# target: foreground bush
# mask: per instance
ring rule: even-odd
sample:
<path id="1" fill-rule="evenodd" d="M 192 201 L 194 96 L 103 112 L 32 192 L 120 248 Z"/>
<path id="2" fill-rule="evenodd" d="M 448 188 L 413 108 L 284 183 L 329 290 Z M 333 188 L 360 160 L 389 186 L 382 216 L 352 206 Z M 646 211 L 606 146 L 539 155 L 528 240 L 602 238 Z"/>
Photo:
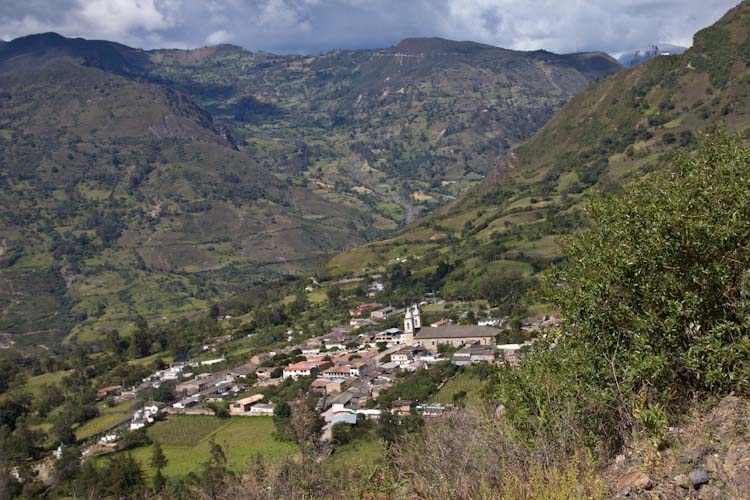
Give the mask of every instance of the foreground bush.
<path id="1" fill-rule="evenodd" d="M 559 309 L 564 319 L 560 336 L 538 344 L 537 352 L 520 371 L 504 373 L 495 388 L 510 421 L 532 438 L 565 440 L 571 447 L 581 442 L 610 451 L 616 449 L 633 429 L 657 434 L 667 423 L 668 415 L 684 408 L 696 394 L 748 393 L 750 374 L 750 191 L 750 151 L 742 139 L 719 132 L 692 156 L 678 157 L 670 168 L 627 188 L 624 197 L 602 196 L 588 206 L 589 228 L 563 242 L 569 266 L 548 274 L 544 293 Z"/>

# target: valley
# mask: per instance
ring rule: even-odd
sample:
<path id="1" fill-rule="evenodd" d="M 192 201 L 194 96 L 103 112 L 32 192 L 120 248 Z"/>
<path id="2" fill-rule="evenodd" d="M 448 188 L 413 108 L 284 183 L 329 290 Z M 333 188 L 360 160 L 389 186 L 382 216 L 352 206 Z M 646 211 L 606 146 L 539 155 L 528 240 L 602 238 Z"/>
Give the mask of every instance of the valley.
<path id="1" fill-rule="evenodd" d="M 674 11 L 659 22 L 694 32 L 692 47 L 671 55 L 653 48 L 622 65 L 602 52 L 521 51 L 437 37 L 407 38 L 388 48 L 280 55 L 222 43 L 196 49 L 140 49 L 108 41 L 36 33 L 0 43 L 0 426 L 0 498 L 27 500 L 86 498 L 149 500 L 530 499 L 709 499 L 750 497 L 750 149 L 750 2 L 744 1 L 698 32 Z M 585 20 L 565 19 L 564 39 L 584 47 L 591 21 L 635 46 L 660 33 L 637 33 L 607 13 L 618 8 L 609 1 L 606 13 L 588 5 L 564 7 Z M 472 6 L 484 32 L 509 28 L 555 40 L 542 12 L 500 15 Z M 322 2 L 293 4 L 307 30 Z M 658 6 L 645 4 L 627 13 L 647 25 Z M 217 0 L 204 24 L 230 27 Z M 372 6 L 355 2 L 342 10 L 371 13 Z M 231 40 L 228 32 L 215 31 L 209 40 Z M 165 18 L 166 34 L 183 21 Z"/>
<path id="2" fill-rule="evenodd" d="M 434 39 L 409 39 L 392 48 L 372 51 L 338 51 L 315 56 L 280 56 L 223 45 L 190 51 L 168 50 L 145 51 L 110 42 L 69 39 L 51 33 L 14 40 L 0 48 L 0 85 L 2 89 L 3 193 L 1 225 L 4 238 L 0 331 L 12 336 L 18 347 L 58 347 L 61 342 L 90 341 L 140 314 L 155 318 L 174 318 L 226 296 L 286 276 L 314 272 L 330 255 L 380 238 L 457 197 L 481 181 L 506 149 L 529 136 L 589 81 L 619 68 L 610 57 L 598 53 L 564 55 L 516 52 L 480 44 Z"/>

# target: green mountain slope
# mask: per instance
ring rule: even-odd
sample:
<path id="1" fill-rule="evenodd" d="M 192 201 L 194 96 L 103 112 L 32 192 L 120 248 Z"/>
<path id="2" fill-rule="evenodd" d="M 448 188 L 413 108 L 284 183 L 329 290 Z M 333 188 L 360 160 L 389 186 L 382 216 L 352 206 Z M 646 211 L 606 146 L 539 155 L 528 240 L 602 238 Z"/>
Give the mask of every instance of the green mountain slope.
<path id="1" fill-rule="evenodd" d="M 449 297 L 474 297 L 487 295 L 482 284 L 515 280 L 517 272 L 528 278 L 561 257 L 558 238 L 582 223 L 581 201 L 592 188 L 606 191 L 618 190 L 628 182 L 664 165 L 672 155 L 697 143 L 700 133 L 724 123 L 729 130 L 744 131 L 750 123 L 750 6 L 744 1 L 714 25 L 696 34 L 693 47 L 681 56 L 660 56 L 640 66 L 588 85 L 585 91 L 575 97 L 532 138 L 502 157 L 482 185 L 422 220 L 415 222 L 394 238 L 364 246 L 334 258 L 325 269 L 332 276 L 361 273 L 363 269 L 392 269 L 400 259 L 412 261 L 406 266 L 412 273 L 410 290 L 441 289 Z"/>
<path id="2" fill-rule="evenodd" d="M 281 175 L 314 188 L 322 197 L 362 208 L 376 217 L 373 228 L 378 235 L 447 202 L 481 180 L 493 165 L 495 156 L 531 135 L 590 80 L 613 72 L 621 67 L 610 57 L 600 53 L 558 55 L 545 52 L 518 52 L 470 42 L 456 42 L 440 39 L 408 39 L 391 48 L 371 51 L 339 51 L 308 57 L 252 53 L 233 46 L 221 46 L 189 51 L 157 51 L 149 54 L 153 64 L 146 73 L 192 95 L 235 130 L 239 146 Z"/>
<path id="3" fill-rule="evenodd" d="M 92 339 L 104 327 L 117 327 L 137 313 L 160 317 L 191 311 L 224 294 L 315 267 L 325 257 L 383 235 L 423 212 L 444 204 L 483 178 L 499 152 L 533 133 L 587 81 L 615 70 L 619 65 L 604 54 L 557 55 L 544 52 L 521 53 L 473 43 L 413 38 L 387 50 L 341 51 L 310 57 L 253 53 L 228 45 L 188 51 L 145 51 L 110 42 L 69 39 L 51 33 L 21 38 L 0 46 L 0 173 L 4 187 L 0 196 L 0 289 L 0 333 L 20 344 L 53 343 L 70 330 L 78 340 Z"/>
<path id="4" fill-rule="evenodd" d="M 173 312 L 193 307 L 223 290 L 235 290 L 309 266 L 326 254 L 362 240 L 348 226 L 365 224 L 357 212 L 326 201 L 304 188 L 286 185 L 236 148 L 226 129 L 186 96 L 166 87 L 130 80 L 61 57 L 15 56 L 0 67 L 0 141 L 3 153 L 0 162 L 4 186 L 0 200 L 0 220 L 2 272 L 0 331 L 7 333 L 38 333 L 48 340 L 88 317 L 104 324 L 130 317 L 136 311 Z M 32 334 L 30 344 L 40 340 Z"/>

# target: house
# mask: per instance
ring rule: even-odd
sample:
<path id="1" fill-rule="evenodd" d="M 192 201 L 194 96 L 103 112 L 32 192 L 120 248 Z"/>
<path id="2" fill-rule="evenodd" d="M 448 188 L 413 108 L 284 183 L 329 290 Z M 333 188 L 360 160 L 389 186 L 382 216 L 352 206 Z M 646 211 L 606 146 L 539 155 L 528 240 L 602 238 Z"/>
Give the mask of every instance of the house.
<path id="1" fill-rule="evenodd" d="M 461 366 L 480 363 L 496 363 L 498 359 L 498 351 L 495 346 L 487 345 L 472 344 L 472 345 L 467 346 L 454 353 L 451 361 L 454 365 Z"/>
<path id="2" fill-rule="evenodd" d="M 392 403 L 391 412 L 400 416 L 407 416 L 411 415 L 412 411 L 416 406 L 415 402 L 410 400 L 397 400 Z"/>
<path id="3" fill-rule="evenodd" d="M 175 389 L 176 393 L 181 395 L 190 396 L 197 393 L 201 390 L 201 386 L 199 382 L 194 379 L 192 380 L 183 382 L 176 385 Z"/>
<path id="4" fill-rule="evenodd" d="M 158 415 L 159 411 L 158 407 L 152 405 L 150 406 L 146 406 L 141 409 L 139 409 L 134 412 L 133 419 L 128 428 L 132 431 L 142 428 L 154 422 L 157 415 Z"/>
<path id="5" fill-rule="evenodd" d="M 331 378 L 321 377 L 314 380 L 311 385 L 311 389 L 316 392 L 326 395 L 339 394 L 348 387 L 350 379 L 340 378 Z"/>
<path id="6" fill-rule="evenodd" d="M 387 344 L 392 343 L 402 343 L 402 331 L 397 328 L 390 328 L 379 332 L 375 336 L 375 342 L 386 342 Z"/>
<path id="7" fill-rule="evenodd" d="M 512 366 L 517 366 L 520 360 L 519 358 L 521 346 L 520 344 L 505 344 L 501 345 L 498 345 L 497 348 L 502 354 L 502 360 Z"/>
<path id="8" fill-rule="evenodd" d="M 283 379 L 292 378 L 296 379 L 300 377 L 317 376 L 322 371 L 333 366 L 333 364 L 329 361 L 319 360 L 321 361 L 303 361 L 289 365 L 283 369 Z"/>
<path id="9" fill-rule="evenodd" d="M 134 420 L 135 421 L 131 421 L 129 425 L 129 429 L 130 431 L 134 431 L 143 428 L 147 425 L 146 422 L 139 420 L 138 421 Z"/>
<path id="10" fill-rule="evenodd" d="M 273 416 L 276 404 L 272 403 L 258 403 L 250 408 L 250 416 Z"/>
<path id="11" fill-rule="evenodd" d="M 368 420 L 378 420 L 382 412 L 380 409 L 373 409 L 364 408 L 355 410 L 357 415 L 363 415 Z"/>
<path id="12" fill-rule="evenodd" d="M 229 410 L 230 415 L 237 416 L 249 416 L 252 406 L 262 400 L 264 396 L 262 394 L 258 394 L 248 397 L 244 398 L 234 402 L 230 405 Z"/>
<path id="13" fill-rule="evenodd" d="M 97 391 L 97 399 L 100 400 L 110 396 L 117 396 L 122 394 L 123 388 L 121 385 L 115 385 L 113 386 L 109 386 L 102 388 Z"/>
<path id="14" fill-rule="evenodd" d="M 245 378 L 248 376 L 253 374 L 257 368 L 257 365 L 252 363 L 249 363 L 232 368 L 231 370 L 227 370 L 226 375 L 227 379 L 235 380 Z"/>
<path id="15" fill-rule="evenodd" d="M 351 386 L 339 394 L 326 398 L 323 405 L 325 407 L 330 407 L 334 405 L 340 405 L 349 408 L 358 408 L 366 402 L 371 396 L 371 389 L 367 383 L 353 379 L 348 379 L 351 380 Z"/>
<path id="16" fill-rule="evenodd" d="M 341 412 L 343 413 L 338 413 L 334 415 L 331 419 L 331 424 L 334 425 L 338 424 L 343 423 L 351 425 L 357 425 L 357 417 L 356 413 L 346 412 Z"/>
<path id="17" fill-rule="evenodd" d="M 325 394 L 330 395 L 339 394 L 348 388 L 350 382 L 344 379 L 336 379 L 334 380 L 329 380 L 325 387 Z"/>
<path id="18" fill-rule="evenodd" d="M 341 365 L 337 366 L 334 366 L 323 371 L 322 375 L 328 378 L 334 379 L 351 377 L 351 365 Z"/>
<path id="19" fill-rule="evenodd" d="M 364 360 L 358 360 L 360 361 L 355 361 L 351 364 L 350 369 L 350 376 L 356 377 L 360 377 L 367 374 L 370 370 L 371 366 L 369 362 Z"/>
<path id="20" fill-rule="evenodd" d="M 333 380 L 326 378 L 316 378 L 311 384 L 310 389 L 315 392 L 325 394 L 327 385 Z"/>
<path id="21" fill-rule="evenodd" d="M 424 417 L 438 417 L 444 414 L 448 410 L 452 408 L 451 406 L 440 404 L 425 404 L 416 406 L 416 410 L 418 414 Z"/>
<path id="22" fill-rule="evenodd" d="M 414 356 L 414 360 L 421 363 L 428 364 L 436 363 L 444 359 L 437 353 L 432 352 L 428 351 L 422 351 Z"/>
<path id="23" fill-rule="evenodd" d="M 450 324 L 450 321 L 445 319 L 442 319 L 435 322 L 431 323 L 430 327 L 435 328 Z"/>
<path id="24" fill-rule="evenodd" d="M 177 384 L 175 389 L 177 394 L 185 395 L 189 396 L 205 390 L 212 387 L 216 386 L 224 380 L 224 377 L 216 376 L 212 376 L 208 374 L 201 374 L 196 377 L 188 381 Z"/>
<path id="25" fill-rule="evenodd" d="M 157 371 L 151 378 L 155 378 L 162 381 L 177 380 L 185 367 L 184 365 L 172 365 L 171 367 L 164 370 Z"/>
<path id="26" fill-rule="evenodd" d="M 374 332 L 366 332 L 358 335 L 357 338 L 360 345 L 365 346 L 374 346 L 375 339 L 376 335 Z"/>
<path id="27" fill-rule="evenodd" d="M 220 346 L 225 343 L 232 339 L 232 335 L 224 335 L 226 336 L 221 336 L 208 339 L 207 344 L 203 345 L 202 350 L 206 351 L 210 349 L 214 352 L 217 352 Z"/>
<path id="28" fill-rule="evenodd" d="M 253 355 L 250 359 L 251 363 L 259 366 L 272 357 L 272 354 L 268 353 L 260 353 Z"/>
<path id="29" fill-rule="evenodd" d="M 360 316 L 369 310 L 382 307 L 382 304 L 378 303 L 364 303 L 366 304 L 361 304 L 355 308 L 348 310 L 351 317 Z"/>
<path id="30" fill-rule="evenodd" d="M 300 345 L 299 348 L 301 351 L 302 355 L 310 355 L 319 354 L 322 346 L 322 344 L 319 340 L 312 339 Z"/>
<path id="31" fill-rule="evenodd" d="M 421 346 L 407 346 L 397 351 L 391 355 L 391 361 L 400 365 L 405 365 L 411 363 L 414 359 L 417 354 L 423 350 Z"/>
<path id="32" fill-rule="evenodd" d="M 199 362 L 199 365 L 204 366 L 208 366 L 224 362 L 225 358 L 224 357 L 220 357 L 220 358 L 211 359 Z"/>
<path id="33" fill-rule="evenodd" d="M 177 409 L 184 409 L 189 408 L 198 404 L 200 399 L 196 396 L 191 396 L 178 401 L 171 406 Z"/>
<path id="34" fill-rule="evenodd" d="M 348 334 L 342 333 L 331 333 L 322 338 L 322 342 L 327 350 L 344 350 L 349 343 L 353 340 Z"/>
<path id="35" fill-rule="evenodd" d="M 383 308 L 371 312 L 370 317 L 373 319 L 381 320 L 389 318 L 397 313 L 396 309 L 390 306 Z"/>
<path id="36" fill-rule="evenodd" d="M 502 324 L 503 320 L 496 318 L 485 318 L 478 320 L 477 325 L 480 326 L 497 326 Z"/>

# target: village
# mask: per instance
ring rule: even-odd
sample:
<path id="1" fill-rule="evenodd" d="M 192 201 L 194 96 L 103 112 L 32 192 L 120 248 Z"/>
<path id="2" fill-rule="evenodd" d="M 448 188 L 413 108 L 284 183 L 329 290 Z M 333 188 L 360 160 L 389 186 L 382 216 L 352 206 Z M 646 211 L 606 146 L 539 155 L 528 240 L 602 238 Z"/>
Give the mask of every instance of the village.
<path id="1" fill-rule="evenodd" d="M 428 325 L 423 325 L 420 307 L 428 303 L 424 302 L 399 309 L 377 303 L 363 303 L 349 310 L 349 323 L 332 328 L 328 333 L 274 350 L 254 354 L 244 363 L 228 368 L 224 357 L 194 361 L 175 362 L 147 377 L 136 387 L 109 386 L 98 390 L 98 399 L 109 398 L 116 403 L 137 398 L 140 393 L 173 383 L 173 400 L 148 402 L 136 409 L 129 420 L 99 436 L 93 447 L 114 447 L 125 430 L 136 431 L 170 415 L 216 415 L 218 408 L 226 418 L 273 416 L 277 405 L 258 390 L 290 380 L 308 379 L 310 390 L 318 396 L 317 410 L 325 422 L 322 434 L 323 444 L 331 439 L 333 425 L 339 424 L 357 425 L 358 419 L 378 420 L 384 410 L 400 416 L 417 415 L 426 418 L 436 417 L 453 409 L 453 405 L 401 399 L 392 402 L 390 409 L 377 408 L 376 400 L 383 392 L 395 385 L 403 372 L 413 372 L 439 362 L 448 362 L 458 367 L 478 364 L 518 366 L 536 339 L 534 334 L 557 323 L 554 317 L 522 326 L 529 340 L 514 344 L 497 344 L 502 332 L 509 330 L 508 318 L 482 318 L 471 324 L 456 324 L 448 319 L 440 319 Z M 230 335 L 211 339 L 203 347 L 206 352 L 219 351 L 220 346 L 231 340 Z M 401 328 L 394 327 L 379 329 L 380 324 L 401 317 Z"/>

